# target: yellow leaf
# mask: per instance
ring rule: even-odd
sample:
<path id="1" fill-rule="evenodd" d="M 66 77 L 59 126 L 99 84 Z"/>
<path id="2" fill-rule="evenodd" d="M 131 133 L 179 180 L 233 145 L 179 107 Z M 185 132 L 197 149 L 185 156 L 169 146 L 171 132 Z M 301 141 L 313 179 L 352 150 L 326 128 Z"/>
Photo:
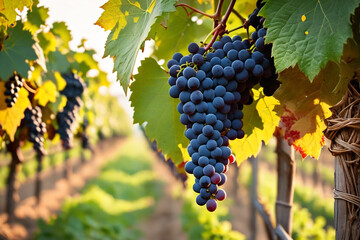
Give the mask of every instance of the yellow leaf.
<path id="1" fill-rule="evenodd" d="M 263 124 L 262 128 L 256 127 L 253 130 L 250 135 L 245 135 L 244 139 L 238 139 L 230 142 L 231 149 L 236 156 L 237 163 L 238 165 L 244 160 L 254 155 L 255 156 L 259 153 L 263 140 L 266 145 L 273 135 L 275 129 L 279 122 L 280 118 L 276 114 L 274 110 L 275 106 L 279 105 L 279 101 L 272 97 L 267 97 L 259 93 L 257 90 L 253 89 L 254 93 L 254 100 L 253 104 L 256 104 L 256 109 L 261 119 Z M 253 124 L 250 122 L 246 122 L 243 124 Z M 244 110 L 244 116 L 248 113 Z"/>
<path id="2" fill-rule="evenodd" d="M 117 29 L 118 33 L 126 26 L 127 22 L 124 14 L 121 10 L 122 2 L 121 0 L 110 0 L 101 7 L 105 10 L 95 24 L 100 26 L 106 30 L 106 31 L 109 30 L 113 29 L 118 23 L 118 27 Z"/>
<path id="3" fill-rule="evenodd" d="M 7 108 L 6 105 L 5 100 L 5 96 L 2 94 L 0 94 L 0 124 L 3 130 L 7 131 L 6 132 L 9 136 L 11 141 L 14 141 L 14 136 L 16 132 L 18 126 L 20 125 L 21 121 L 24 117 L 24 112 L 30 105 L 31 104 L 28 98 L 28 92 L 23 88 L 21 88 L 19 92 L 19 97 L 18 97 L 16 102 L 12 108 Z M 0 82 L 0 92 L 4 92 L 5 88 L 5 82 L 1 81 Z"/>
<path id="4" fill-rule="evenodd" d="M 55 72 L 54 75 L 57 82 L 58 90 L 60 91 L 64 89 L 66 85 L 66 81 L 61 75 L 59 72 Z"/>
<path id="5" fill-rule="evenodd" d="M 56 87 L 54 83 L 50 81 L 46 81 L 40 88 L 39 87 L 35 96 L 35 100 L 38 100 L 38 104 L 42 106 L 44 106 L 49 102 L 55 102 L 56 100 Z"/>
<path id="6" fill-rule="evenodd" d="M 26 7 L 31 8 L 32 4 L 32 0 L 0 0 L 0 13 L 4 15 L 6 18 L 8 22 L 7 24 L 9 25 L 13 23 L 15 23 L 17 14 L 15 10 L 17 9 L 21 11 Z"/>

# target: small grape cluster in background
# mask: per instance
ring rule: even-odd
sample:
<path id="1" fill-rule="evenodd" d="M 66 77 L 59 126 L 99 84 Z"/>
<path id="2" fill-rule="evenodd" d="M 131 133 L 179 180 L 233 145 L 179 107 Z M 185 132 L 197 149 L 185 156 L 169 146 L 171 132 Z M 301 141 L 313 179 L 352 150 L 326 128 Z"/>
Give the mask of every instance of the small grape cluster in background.
<path id="1" fill-rule="evenodd" d="M 16 102 L 19 95 L 18 93 L 23 85 L 24 81 L 24 79 L 17 75 L 13 75 L 5 84 L 6 91 L 5 89 L 4 95 L 6 96 L 5 100 L 7 105 L 7 107 L 11 108 Z"/>

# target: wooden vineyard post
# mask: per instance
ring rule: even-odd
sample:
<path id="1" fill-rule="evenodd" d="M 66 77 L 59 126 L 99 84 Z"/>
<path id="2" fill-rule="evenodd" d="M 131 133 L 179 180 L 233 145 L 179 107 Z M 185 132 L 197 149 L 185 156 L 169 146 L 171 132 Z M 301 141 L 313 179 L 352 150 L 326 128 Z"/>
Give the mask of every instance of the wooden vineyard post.
<path id="1" fill-rule="evenodd" d="M 335 227 L 337 240 L 356 240 L 360 239 L 360 95 L 359 80 L 353 80 L 349 85 L 347 92 L 339 103 L 329 109 L 332 111 L 332 116 L 325 121 L 327 128 L 325 131 L 325 136 L 332 141 L 329 148 L 330 152 L 335 156 L 335 185 L 334 194 L 335 202 L 334 206 L 335 214 Z"/>
<path id="2" fill-rule="evenodd" d="M 251 192 L 250 196 L 251 200 L 251 216 L 250 223 L 251 235 L 250 240 L 255 240 L 256 238 L 256 233 L 257 229 L 256 226 L 257 222 L 256 221 L 257 215 L 257 211 L 254 203 L 258 202 L 257 186 L 258 184 L 258 158 L 256 157 L 252 157 L 251 156 L 250 161 L 252 168 L 252 173 Z"/>
<path id="3" fill-rule="evenodd" d="M 293 212 L 292 208 L 293 204 L 294 186 L 294 180 L 296 168 L 295 156 L 295 152 L 293 147 L 289 146 L 287 142 L 279 132 L 276 134 L 277 140 L 277 145 L 276 149 L 277 155 L 277 180 L 278 178 L 277 187 L 276 214 L 276 222 L 277 228 L 280 226 L 285 230 L 287 234 L 291 236 Z"/>
<path id="4" fill-rule="evenodd" d="M 40 202 L 41 195 L 42 181 L 41 183 L 42 179 L 41 180 L 42 165 L 43 155 L 38 153 L 37 153 L 36 157 L 37 161 L 36 178 L 35 185 L 35 190 L 36 204 L 38 205 Z"/>
<path id="5" fill-rule="evenodd" d="M 13 223 L 15 218 L 15 215 L 14 215 L 16 203 L 18 200 L 18 190 L 17 175 L 20 170 L 20 164 L 23 160 L 23 156 L 20 150 L 19 141 L 18 139 L 14 139 L 16 140 L 7 144 L 7 151 L 11 153 L 11 162 L 9 168 L 9 173 L 7 181 L 6 207 L 6 212 L 8 215 L 8 220 L 6 220 L 10 223 Z"/>

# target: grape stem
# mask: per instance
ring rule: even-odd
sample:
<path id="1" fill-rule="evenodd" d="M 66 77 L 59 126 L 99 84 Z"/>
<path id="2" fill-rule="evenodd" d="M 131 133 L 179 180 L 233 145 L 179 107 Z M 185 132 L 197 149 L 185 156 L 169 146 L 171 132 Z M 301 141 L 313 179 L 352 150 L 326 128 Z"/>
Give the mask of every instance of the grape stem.
<path id="1" fill-rule="evenodd" d="M 27 81 L 24 81 L 24 85 L 23 85 L 25 89 L 31 93 L 35 94 L 37 91 L 30 87 L 26 82 Z"/>
<path id="2" fill-rule="evenodd" d="M 229 5 L 227 10 L 224 16 L 220 22 L 216 26 L 216 22 L 213 30 L 210 34 L 210 36 L 213 32 L 214 34 L 209 44 L 205 47 L 205 51 L 209 50 L 212 45 L 215 41 L 218 35 L 223 35 L 226 31 L 226 23 L 232 11 L 235 4 L 236 0 L 232 0 Z M 220 1 L 218 6 L 219 8 L 220 3 Z M 206 42 L 205 40 L 204 43 Z"/>
<path id="3" fill-rule="evenodd" d="M 244 24 L 246 20 L 246 18 L 245 18 L 238 12 L 234 9 L 231 10 L 233 14 L 234 13 L 242 22 Z"/>

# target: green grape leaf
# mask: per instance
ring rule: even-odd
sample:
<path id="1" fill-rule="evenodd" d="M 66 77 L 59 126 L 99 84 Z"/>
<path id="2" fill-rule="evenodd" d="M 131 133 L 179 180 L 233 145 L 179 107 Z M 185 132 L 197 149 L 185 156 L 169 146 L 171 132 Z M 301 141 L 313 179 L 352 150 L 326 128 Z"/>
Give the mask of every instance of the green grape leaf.
<path id="1" fill-rule="evenodd" d="M 117 71 L 117 77 L 120 81 L 121 86 L 123 87 L 126 93 L 130 81 L 137 54 L 141 46 L 146 39 L 151 29 L 152 25 L 156 22 L 157 18 L 161 16 L 165 13 L 175 11 L 174 3 L 177 1 L 173 0 L 162 0 L 150 1 L 142 0 L 134 3 L 129 1 L 121 1 L 119 5 L 111 5 L 111 8 L 106 8 L 104 13 L 100 18 L 104 25 L 106 21 L 103 17 L 106 12 L 114 9 L 112 8 L 119 8 L 116 10 L 122 12 L 125 16 L 126 22 L 126 26 L 123 26 L 118 20 L 116 24 L 112 29 L 108 37 L 105 48 L 105 56 L 109 56 L 114 57 L 114 71 Z M 111 24 L 113 25 L 113 20 Z"/>
<path id="2" fill-rule="evenodd" d="M 39 44 L 43 50 L 43 51 L 46 57 L 47 56 L 49 52 L 56 51 L 57 44 L 56 39 L 53 33 L 51 32 L 46 32 L 42 31 L 37 34 L 38 41 L 39 39 Z"/>
<path id="3" fill-rule="evenodd" d="M 65 22 L 56 22 L 52 24 L 54 25 L 50 31 L 57 37 L 57 46 L 61 52 L 67 52 L 69 48 L 69 43 L 72 39 L 71 33 L 67 26 Z"/>
<path id="4" fill-rule="evenodd" d="M 155 37 L 155 50 L 153 54 L 157 59 L 164 59 L 167 61 L 171 59 L 172 55 L 176 52 L 181 52 L 184 54 L 188 54 L 187 48 L 188 44 L 195 41 L 200 45 L 200 41 L 204 40 L 205 38 L 212 29 L 213 25 L 212 21 L 208 18 L 201 18 L 202 24 L 198 26 L 197 22 L 193 22 L 182 8 L 178 8 L 176 12 L 169 13 L 169 18 L 166 23 L 167 27 L 165 28 L 161 26 L 155 30 L 153 28 L 152 31 Z"/>
<path id="5" fill-rule="evenodd" d="M 38 0 L 34 0 L 32 9 L 27 15 L 27 20 L 28 21 L 24 22 L 24 27 L 25 29 L 30 31 L 33 35 L 37 30 L 39 30 L 41 25 L 44 25 L 46 20 L 49 16 L 48 11 L 48 9 L 42 6 L 43 7 L 39 7 L 37 6 L 39 2 Z"/>
<path id="6" fill-rule="evenodd" d="M 47 68 L 49 72 L 55 72 L 66 73 L 70 71 L 70 65 L 69 61 L 66 56 L 59 51 L 57 50 L 58 51 L 50 52 L 48 54 Z"/>
<path id="7" fill-rule="evenodd" d="M 15 10 L 17 9 L 21 11 L 26 7 L 31 8 L 33 0 L 0 0 L 0 15 L 1 17 L 6 19 L 6 21 L 0 21 L 0 23 L 4 23 L 8 25 L 13 24 L 16 22 L 16 18 L 17 14 Z"/>
<path id="8" fill-rule="evenodd" d="M 92 69 L 100 70 L 99 69 L 98 64 L 94 58 L 93 57 L 93 56 L 95 52 L 87 50 L 81 53 L 77 52 L 72 52 L 72 57 L 73 55 L 74 62 L 72 62 L 71 67 L 72 69 L 76 69 L 81 77 L 85 77 L 88 71 Z"/>
<path id="9" fill-rule="evenodd" d="M 26 78 L 28 77 L 28 72 L 30 69 L 29 64 L 25 61 L 30 60 L 37 60 L 37 55 L 32 47 L 35 43 L 30 32 L 23 30 L 23 24 L 19 21 L 16 26 L 8 29 L 8 33 L 9 37 L 4 41 L 3 48 L 0 52 L 0 79 L 7 80 L 15 71 L 21 75 Z"/>
<path id="10" fill-rule="evenodd" d="M 155 60 L 151 58 L 147 58 L 141 62 L 141 65 L 139 69 L 139 74 L 135 75 L 136 81 L 131 84 L 130 88 L 132 92 L 130 99 L 132 108 L 134 106 L 134 123 L 142 124 L 146 122 L 145 130 L 148 137 L 152 140 L 156 140 L 159 147 L 165 155 L 172 158 L 177 163 L 181 163 L 184 159 L 181 148 L 186 148 L 188 141 L 184 134 L 185 127 L 179 121 L 180 115 L 177 110 L 178 99 L 172 99 L 169 95 L 169 86 L 167 82 L 168 74 L 162 69 L 160 67 Z"/>
<path id="11" fill-rule="evenodd" d="M 252 156 L 256 156 L 261 149 L 262 142 L 267 144 L 273 135 L 275 129 L 279 122 L 280 118 L 276 114 L 274 108 L 279 105 L 279 101 L 273 97 L 268 97 L 263 95 L 260 88 L 260 91 L 253 89 L 254 97 L 254 102 L 249 106 L 244 107 L 243 111 L 244 115 L 244 120 L 243 118 L 244 125 L 245 137 L 241 139 L 234 140 L 230 142 L 230 146 L 236 157 L 236 160 L 238 165 L 243 161 Z"/>
<path id="12" fill-rule="evenodd" d="M 269 0 L 262 9 L 259 14 L 266 17 L 265 26 L 268 28 L 266 38 L 267 43 L 273 42 L 272 53 L 277 71 L 281 72 L 286 69 L 298 65 L 300 70 L 312 81 L 326 65 L 330 61 L 339 62 L 346 41 L 353 36 L 350 21 L 350 15 L 360 3 L 360 0 L 328 1 L 298 0 L 286 1 L 288 0 Z"/>

